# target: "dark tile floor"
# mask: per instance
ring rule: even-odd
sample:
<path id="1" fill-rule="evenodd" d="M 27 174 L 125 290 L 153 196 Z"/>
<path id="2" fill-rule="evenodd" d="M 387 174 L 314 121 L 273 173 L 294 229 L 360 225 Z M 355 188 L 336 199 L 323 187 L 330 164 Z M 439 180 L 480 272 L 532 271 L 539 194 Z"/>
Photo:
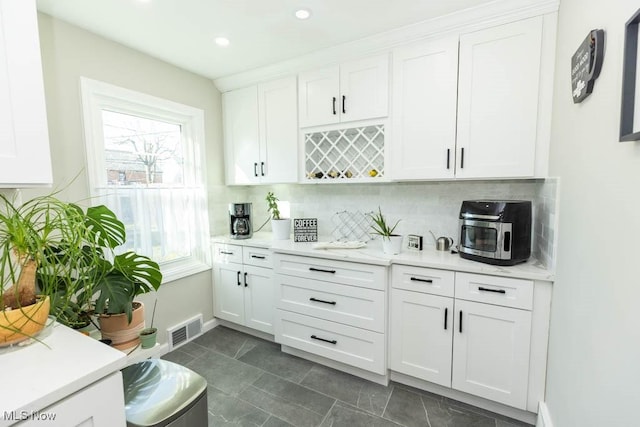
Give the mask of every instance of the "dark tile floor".
<path id="1" fill-rule="evenodd" d="M 529 425 L 468 405 L 393 382 L 387 387 L 281 352 L 279 345 L 224 327 L 218 326 L 195 340 L 167 354 L 163 358 L 184 365 L 204 376 L 208 382 L 208 398 L 209 426 L 293 426 L 350 427 L 371 426 L 486 427 L 516 427 Z"/>

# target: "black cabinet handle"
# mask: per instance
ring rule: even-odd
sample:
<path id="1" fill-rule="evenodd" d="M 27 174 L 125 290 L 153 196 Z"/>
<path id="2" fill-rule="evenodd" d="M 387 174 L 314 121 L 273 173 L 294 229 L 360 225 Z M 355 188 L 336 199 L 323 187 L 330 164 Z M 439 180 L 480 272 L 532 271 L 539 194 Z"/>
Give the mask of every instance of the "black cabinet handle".
<path id="1" fill-rule="evenodd" d="M 231 252 L 225 251 L 220 251 L 220 254 L 228 255 L 232 255 L 235 253 Z"/>
<path id="2" fill-rule="evenodd" d="M 254 162 L 254 176 L 257 177 L 258 177 L 257 168 L 257 164 L 258 163 Z"/>
<path id="3" fill-rule="evenodd" d="M 329 340 L 322 338 L 318 337 L 315 335 L 311 335 L 310 338 L 321 341 L 326 342 L 332 344 L 337 344 L 337 341 L 335 340 Z"/>
<path id="4" fill-rule="evenodd" d="M 444 330 L 447 330 L 448 314 L 448 308 L 445 308 L 444 317 Z"/>
<path id="5" fill-rule="evenodd" d="M 450 169 L 450 149 L 447 149 L 447 155 L 446 168 L 449 169 Z"/>
<path id="6" fill-rule="evenodd" d="M 461 158 L 460 165 L 461 169 L 464 168 L 464 147 L 462 147 L 461 150 Z"/>
<path id="7" fill-rule="evenodd" d="M 496 293 L 505 294 L 506 292 L 506 290 L 502 289 L 496 289 L 486 288 L 481 286 L 477 288 L 480 291 L 492 292 Z"/>
<path id="8" fill-rule="evenodd" d="M 335 274 L 336 272 L 336 270 L 328 270 L 311 267 L 309 267 L 310 272 L 311 271 L 322 272 Z"/>
<path id="9" fill-rule="evenodd" d="M 264 162 L 261 162 L 261 176 L 265 176 L 264 169 Z"/>
<path id="10" fill-rule="evenodd" d="M 342 98 L 342 113 L 345 114 L 346 112 L 346 96 L 343 95 Z"/>
<path id="11" fill-rule="evenodd" d="M 433 280 L 431 279 L 422 279 L 414 277 L 411 277 L 410 279 L 411 281 L 415 281 L 427 283 L 433 283 Z"/>
<path id="12" fill-rule="evenodd" d="M 332 100 L 332 107 L 333 115 L 336 115 L 337 114 L 336 109 L 336 97 L 333 97 Z"/>
<path id="13" fill-rule="evenodd" d="M 241 273 L 239 270 L 237 273 L 237 286 L 241 286 L 241 284 L 240 277 Z"/>
<path id="14" fill-rule="evenodd" d="M 329 301 L 317 299 L 313 297 L 309 298 L 310 301 L 318 302 L 331 305 L 336 305 L 336 301 Z"/>
<path id="15" fill-rule="evenodd" d="M 463 314 L 462 309 L 459 314 L 459 333 L 462 333 L 462 324 Z"/>
<path id="16" fill-rule="evenodd" d="M 265 256 L 251 255 L 251 258 L 259 259 L 263 259 L 267 258 Z"/>
<path id="17" fill-rule="evenodd" d="M 244 275 L 244 286 L 247 287 L 248 287 L 247 278 L 247 274 L 249 274 L 245 272 Z"/>

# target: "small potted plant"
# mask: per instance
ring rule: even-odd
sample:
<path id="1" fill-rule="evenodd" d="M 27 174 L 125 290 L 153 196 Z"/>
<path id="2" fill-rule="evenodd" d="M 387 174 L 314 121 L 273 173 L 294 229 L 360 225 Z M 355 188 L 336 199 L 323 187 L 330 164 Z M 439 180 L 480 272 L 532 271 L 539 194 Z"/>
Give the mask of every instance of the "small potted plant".
<path id="1" fill-rule="evenodd" d="M 266 198 L 269 212 L 271 216 L 271 223 L 274 240 L 288 240 L 290 236 L 291 222 L 291 218 L 282 218 L 277 203 L 280 200 L 275 196 L 273 192 L 268 192 Z"/>
<path id="2" fill-rule="evenodd" d="M 378 213 L 370 213 L 369 216 L 373 221 L 371 227 L 374 233 L 382 236 L 383 253 L 392 255 L 399 254 L 401 250 L 403 237 L 400 235 L 393 233 L 400 221 L 399 219 L 393 226 L 389 226 L 386 219 L 383 215 L 379 206 Z"/>
<path id="3" fill-rule="evenodd" d="M 153 327 L 154 322 L 155 314 L 157 303 L 157 299 L 155 300 L 151 319 L 151 323 L 150 327 L 143 329 L 140 333 L 141 348 L 145 349 L 152 348 L 156 345 L 157 335 L 157 328 Z"/>

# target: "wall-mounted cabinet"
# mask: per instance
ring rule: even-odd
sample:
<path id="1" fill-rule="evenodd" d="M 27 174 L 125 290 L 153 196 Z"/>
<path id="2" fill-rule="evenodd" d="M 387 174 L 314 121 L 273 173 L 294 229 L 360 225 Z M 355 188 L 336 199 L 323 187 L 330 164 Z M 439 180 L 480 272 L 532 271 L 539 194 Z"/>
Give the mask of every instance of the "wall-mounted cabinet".
<path id="1" fill-rule="evenodd" d="M 52 184 L 52 170 L 50 154 L 44 91 L 35 1 L 0 0 L 0 187 L 23 187 Z"/>
<path id="2" fill-rule="evenodd" d="M 226 159 L 226 180 L 229 185 L 289 183 L 297 182 L 298 143 L 296 77 L 288 77 L 223 93 L 225 155 Z"/>
<path id="3" fill-rule="evenodd" d="M 388 113 L 388 73 L 389 61 L 387 54 L 349 62 L 339 65 L 300 73 L 298 77 L 299 117 L 301 128 L 385 117 Z"/>
<path id="4" fill-rule="evenodd" d="M 543 35 L 544 17 L 535 17 L 459 36 L 433 41 L 396 49 L 393 53 L 393 141 L 390 145 L 393 161 L 393 178 L 401 180 L 422 179 L 531 177 L 535 175 L 536 145 L 538 138 L 539 108 Z"/>

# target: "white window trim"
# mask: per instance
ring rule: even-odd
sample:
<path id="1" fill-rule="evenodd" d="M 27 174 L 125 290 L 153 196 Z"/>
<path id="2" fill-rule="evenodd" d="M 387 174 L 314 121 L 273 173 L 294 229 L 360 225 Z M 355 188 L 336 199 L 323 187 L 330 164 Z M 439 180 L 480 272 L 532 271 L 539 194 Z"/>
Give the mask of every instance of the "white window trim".
<path id="1" fill-rule="evenodd" d="M 185 169 L 195 172 L 191 174 L 185 174 L 185 184 L 202 190 L 200 212 L 207 212 L 206 172 L 203 163 L 205 157 L 204 114 L 203 110 L 80 76 L 86 157 L 87 173 L 91 195 L 97 195 L 97 189 L 105 187 L 101 174 L 106 168 L 104 153 L 98 152 L 103 146 L 94 142 L 104 140 L 101 110 L 108 109 L 175 123 L 177 119 L 182 128 L 182 136 L 190 142 L 185 144 L 184 161 L 189 162 Z M 192 257 L 160 263 L 164 283 L 169 282 L 211 269 L 209 246 L 208 215 L 201 215 L 204 217 L 196 219 L 201 235 L 197 236 L 198 247 L 194 248 Z"/>

